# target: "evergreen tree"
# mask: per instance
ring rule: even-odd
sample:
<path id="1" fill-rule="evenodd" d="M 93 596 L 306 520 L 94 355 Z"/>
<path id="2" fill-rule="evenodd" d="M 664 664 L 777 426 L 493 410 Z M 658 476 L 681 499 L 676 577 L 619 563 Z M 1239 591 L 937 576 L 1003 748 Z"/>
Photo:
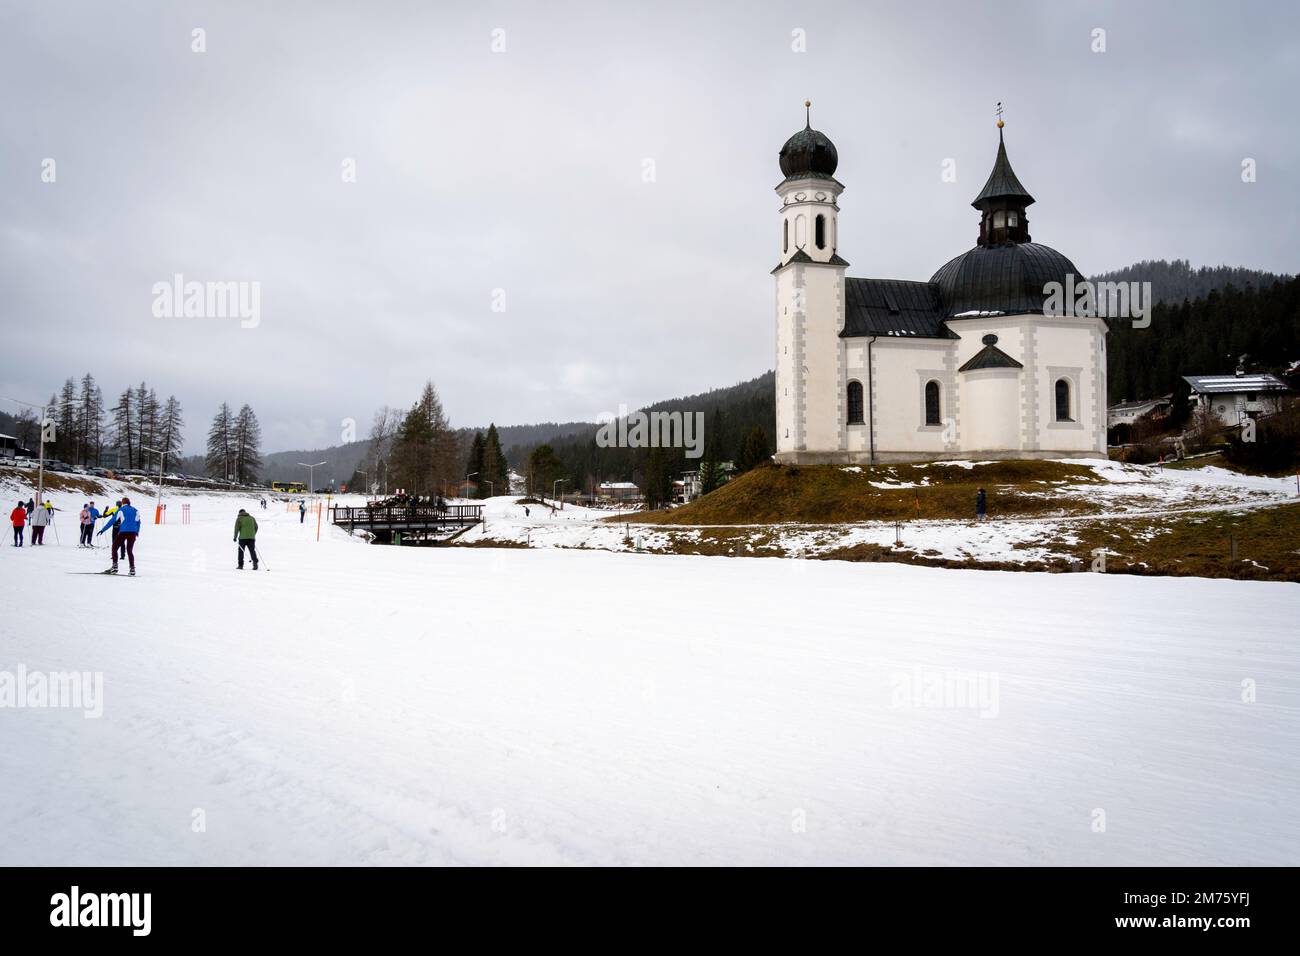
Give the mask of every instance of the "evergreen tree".
<path id="1" fill-rule="evenodd" d="M 103 423 L 104 413 L 102 392 L 88 371 L 81 379 L 80 385 L 78 414 L 76 427 L 77 433 L 77 462 L 83 465 L 99 466 L 103 447 Z"/>
<path id="2" fill-rule="evenodd" d="M 457 452 L 457 437 L 450 427 L 434 384 L 430 381 L 424 385 L 420 398 L 404 418 L 393 442 L 392 463 L 397 485 L 407 493 L 422 496 L 440 494 L 464 477 L 459 471 L 460 456 Z"/>
<path id="3" fill-rule="evenodd" d="M 486 497 L 486 480 L 484 474 L 484 456 L 485 446 L 484 437 L 481 432 L 475 432 L 465 468 L 465 474 L 478 482 L 478 490 L 475 497 L 481 498 Z"/>
<path id="4" fill-rule="evenodd" d="M 129 469 L 136 467 L 137 457 L 137 436 L 133 394 L 132 389 L 128 388 L 121 393 L 112 411 L 111 432 L 111 443 L 116 452 L 116 468 Z"/>
<path id="5" fill-rule="evenodd" d="M 261 434 L 259 421 L 249 404 L 244 403 L 234 421 L 233 444 L 236 481 L 249 484 L 256 482 L 262 466 L 260 451 Z"/>
<path id="6" fill-rule="evenodd" d="M 75 461 L 78 441 L 76 424 L 79 415 L 76 403 L 77 397 L 77 388 L 75 380 L 69 377 L 61 388 L 58 398 L 59 408 L 51 410 L 51 416 L 57 424 L 57 432 L 54 451 L 54 456 L 70 463 Z"/>
<path id="7" fill-rule="evenodd" d="M 535 449 L 529 457 L 528 466 L 528 487 L 531 492 L 547 495 L 553 494 L 556 480 L 566 476 L 562 474 L 563 465 L 550 444 L 543 444 Z"/>
<path id="8" fill-rule="evenodd" d="M 644 494 L 647 508 L 653 510 L 664 506 L 671 501 L 672 486 L 671 469 L 671 460 L 666 449 L 655 446 L 649 450 L 646 460 L 643 482 Z"/>
<path id="9" fill-rule="evenodd" d="M 145 449 L 158 449 L 158 431 L 159 409 L 156 393 L 143 381 L 134 389 L 133 402 L 136 440 L 135 457 L 137 463 L 136 467 L 149 467 L 157 458 L 156 452 Z"/>
<path id="10" fill-rule="evenodd" d="M 177 398 L 173 395 L 168 397 L 163 407 L 159 426 L 160 442 L 159 447 L 165 450 L 167 459 L 173 463 L 179 462 L 183 455 L 183 410 Z"/>
<path id="11" fill-rule="evenodd" d="M 745 435 L 736 463 L 738 472 L 745 472 L 770 460 L 771 452 L 766 432 L 761 426 L 755 425 Z"/>
<path id="12" fill-rule="evenodd" d="M 509 467 L 501 446 L 498 431 L 493 422 L 489 427 L 484 443 L 483 458 L 481 466 L 481 487 L 486 482 L 492 482 L 487 494 L 509 494 Z"/>
<path id="13" fill-rule="evenodd" d="M 228 403 L 223 402 L 215 416 L 209 429 L 205 462 L 206 471 L 209 476 L 225 479 L 232 477 L 234 472 L 234 417 Z"/>
<path id="14" fill-rule="evenodd" d="M 706 456 L 701 462 L 700 469 L 701 495 L 707 494 L 719 487 L 724 481 L 724 475 L 721 464 L 710 456 Z"/>

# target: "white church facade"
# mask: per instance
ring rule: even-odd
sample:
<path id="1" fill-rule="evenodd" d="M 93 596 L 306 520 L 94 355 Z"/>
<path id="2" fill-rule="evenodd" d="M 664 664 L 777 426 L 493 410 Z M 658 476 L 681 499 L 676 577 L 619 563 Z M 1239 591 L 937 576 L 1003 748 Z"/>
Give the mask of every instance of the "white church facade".
<path id="1" fill-rule="evenodd" d="M 780 261 L 776 268 L 776 460 L 789 463 L 868 463 L 935 459 L 1106 457 L 1106 320 L 1045 314 L 1045 284 L 1084 278 L 1063 254 L 1030 240 L 1025 209 L 1034 202 L 1011 169 L 998 120 L 1000 146 L 990 178 L 972 204 L 980 213 L 978 245 L 942 266 L 928 282 L 849 277 L 837 246 L 839 197 L 845 187 L 834 178 L 839 156 L 829 138 L 806 125 L 780 151 Z"/>

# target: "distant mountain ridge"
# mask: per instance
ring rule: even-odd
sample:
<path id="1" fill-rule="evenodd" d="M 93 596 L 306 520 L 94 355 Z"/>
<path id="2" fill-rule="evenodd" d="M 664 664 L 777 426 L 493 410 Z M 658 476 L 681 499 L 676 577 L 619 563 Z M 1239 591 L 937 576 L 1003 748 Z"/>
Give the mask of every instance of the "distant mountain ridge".
<path id="1" fill-rule="evenodd" d="M 1211 291 L 1222 291 L 1230 286 L 1238 290 L 1266 289 L 1293 276 L 1246 268 L 1225 265 L 1192 267 L 1186 259 L 1161 260 L 1144 260 L 1122 268 L 1092 276 L 1092 281 L 1150 282 L 1155 303 L 1175 303 L 1207 297 Z"/>

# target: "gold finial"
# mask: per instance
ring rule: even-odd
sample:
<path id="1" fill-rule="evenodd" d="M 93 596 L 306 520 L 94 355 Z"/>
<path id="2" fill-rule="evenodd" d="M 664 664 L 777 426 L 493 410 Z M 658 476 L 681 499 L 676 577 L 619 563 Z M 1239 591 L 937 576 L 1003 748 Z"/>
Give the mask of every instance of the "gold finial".
<path id="1" fill-rule="evenodd" d="M 810 99 L 805 101 L 805 105 L 806 109 L 811 107 L 811 103 Z"/>
<path id="2" fill-rule="evenodd" d="M 1001 101 L 998 101 L 996 105 L 996 109 L 995 111 L 997 116 L 996 127 L 1001 130 L 1005 124 L 1001 117 L 1003 113 L 1003 109 Z"/>
<path id="3" fill-rule="evenodd" d="M 806 114 L 806 128 L 811 128 L 810 123 L 810 114 L 811 100 L 805 100 Z"/>

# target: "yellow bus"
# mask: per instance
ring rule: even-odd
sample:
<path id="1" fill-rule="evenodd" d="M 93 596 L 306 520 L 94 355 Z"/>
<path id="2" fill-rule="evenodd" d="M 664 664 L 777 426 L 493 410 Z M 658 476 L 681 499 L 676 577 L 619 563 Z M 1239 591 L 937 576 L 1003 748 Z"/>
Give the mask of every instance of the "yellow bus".
<path id="1" fill-rule="evenodd" d="M 302 482 L 272 482 L 271 487 L 273 491 L 296 493 L 301 493 L 306 491 L 306 484 Z"/>

